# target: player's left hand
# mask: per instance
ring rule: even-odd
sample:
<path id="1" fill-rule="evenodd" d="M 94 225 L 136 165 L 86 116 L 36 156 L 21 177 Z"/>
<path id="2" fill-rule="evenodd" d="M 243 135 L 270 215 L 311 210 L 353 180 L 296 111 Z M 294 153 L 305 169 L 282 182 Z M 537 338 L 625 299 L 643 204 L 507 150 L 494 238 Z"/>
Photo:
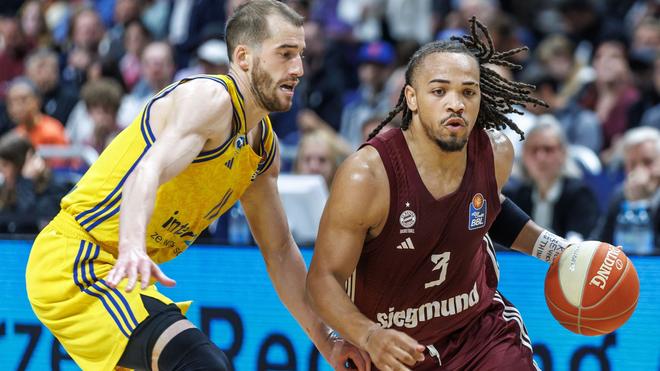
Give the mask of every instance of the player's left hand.
<path id="1" fill-rule="evenodd" d="M 335 370 L 348 370 L 371 371 L 371 360 L 367 352 L 361 350 L 339 336 L 332 336 L 329 340 L 331 343 L 331 352 L 330 356 L 326 358 L 333 368 Z"/>

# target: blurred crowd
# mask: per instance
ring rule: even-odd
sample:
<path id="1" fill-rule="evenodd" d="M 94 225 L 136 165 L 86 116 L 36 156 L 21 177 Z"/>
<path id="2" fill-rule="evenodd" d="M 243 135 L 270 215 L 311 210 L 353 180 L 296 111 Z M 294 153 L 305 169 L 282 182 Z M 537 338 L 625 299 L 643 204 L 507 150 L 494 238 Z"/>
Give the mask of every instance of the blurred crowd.
<path id="1" fill-rule="evenodd" d="M 297 88 L 292 110 L 271 116 L 281 143 L 284 171 L 303 174 L 320 174 L 329 185 L 340 162 L 363 143 L 368 135 L 395 105 L 404 82 L 405 65 L 412 54 L 422 43 L 466 34 L 467 20 L 474 14 L 487 26 L 499 51 L 528 45 L 529 51 L 516 55 L 513 61 L 525 68 L 516 72 L 493 66 L 500 74 L 538 86 L 535 94 L 549 105 L 522 107 L 524 115 L 511 117 L 526 134 L 524 142 L 513 132 L 508 132 L 516 148 L 516 167 L 505 192 L 541 225 L 572 240 L 599 239 L 641 254 L 660 252 L 660 0 L 291 0 L 285 1 L 306 17 L 305 74 Z M 196 74 L 226 74 L 229 60 L 223 37 L 225 20 L 242 0 L 98 0 L 94 1 L 2 0 L 0 10 L 0 233 L 35 233 L 57 212 L 59 200 L 74 184 L 94 157 L 79 154 L 100 153 L 113 137 L 133 120 L 148 99 L 171 82 Z M 223 232 L 212 232 L 206 237 L 223 239 Z"/>

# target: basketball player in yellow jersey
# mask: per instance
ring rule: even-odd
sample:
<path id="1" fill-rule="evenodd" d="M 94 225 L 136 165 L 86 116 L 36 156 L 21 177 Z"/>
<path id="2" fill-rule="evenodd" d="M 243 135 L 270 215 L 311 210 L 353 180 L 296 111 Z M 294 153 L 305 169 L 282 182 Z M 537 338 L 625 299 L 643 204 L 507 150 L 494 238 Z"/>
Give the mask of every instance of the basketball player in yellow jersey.
<path id="1" fill-rule="evenodd" d="M 178 305 L 156 290 L 155 280 L 168 287 L 176 283 L 156 266 L 181 254 L 210 223 L 240 199 L 278 295 L 328 361 L 339 369 L 350 357 L 360 369 L 369 369 L 359 350 L 336 339 L 306 304 L 304 298 L 306 267 L 290 233 L 276 187 L 279 163 L 276 141 L 267 113 L 290 109 L 295 86 L 303 72 L 301 55 L 304 48 L 303 18 L 285 5 L 275 0 L 255 0 L 239 7 L 227 23 L 226 36 L 231 59 L 230 72 L 228 76 L 197 76 L 171 85 L 152 98 L 132 124 L 113 141 L 70 193 L 63 199 L 61 212 L 35 240 L 26 271 L 27 290 L 34 312 L 58 339 L 79 366 L 85 370 L 113 370 L 116 366 L 145 370 L 226 370 L 232 368 L 223 352 L 185 318 Z"/>

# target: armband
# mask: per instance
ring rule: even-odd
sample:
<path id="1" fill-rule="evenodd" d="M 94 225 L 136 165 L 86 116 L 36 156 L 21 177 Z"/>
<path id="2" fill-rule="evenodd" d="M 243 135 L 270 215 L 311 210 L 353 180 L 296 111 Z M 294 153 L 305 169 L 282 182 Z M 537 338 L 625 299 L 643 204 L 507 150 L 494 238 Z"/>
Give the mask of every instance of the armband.
<path id="1" fill-rule="evenodd" d="M 513 202 L 507 198 L 501 205 L 501 210 L 489 230 L 489 235 L 492 240 L 505 247 L 510 248 L 521 231 L 531 218 Z"/>

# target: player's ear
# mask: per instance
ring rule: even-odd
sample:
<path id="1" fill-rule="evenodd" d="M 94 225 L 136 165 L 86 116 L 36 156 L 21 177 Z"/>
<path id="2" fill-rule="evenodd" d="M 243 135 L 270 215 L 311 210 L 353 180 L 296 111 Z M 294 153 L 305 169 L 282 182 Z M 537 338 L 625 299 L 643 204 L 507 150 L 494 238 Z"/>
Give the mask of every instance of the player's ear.
<path id="1" fill-rule="evenodd" d="M 409 110 L 416 113 L 417 109 L 416 93 L 414 89 L 411 85 L 406 85 L 404 89 L 404 92 L 408 107 Z"/>
<path id="2" fill-rule="evenodd" d="M 249 50 L 247 46 L 240 43 L 234 50 L 233 55 L 233 59 L 236 63 L 242 70 L 247 72 L 249 69 L 249 64 L 250 66 L 249 60 L 251 56 Z"/>

